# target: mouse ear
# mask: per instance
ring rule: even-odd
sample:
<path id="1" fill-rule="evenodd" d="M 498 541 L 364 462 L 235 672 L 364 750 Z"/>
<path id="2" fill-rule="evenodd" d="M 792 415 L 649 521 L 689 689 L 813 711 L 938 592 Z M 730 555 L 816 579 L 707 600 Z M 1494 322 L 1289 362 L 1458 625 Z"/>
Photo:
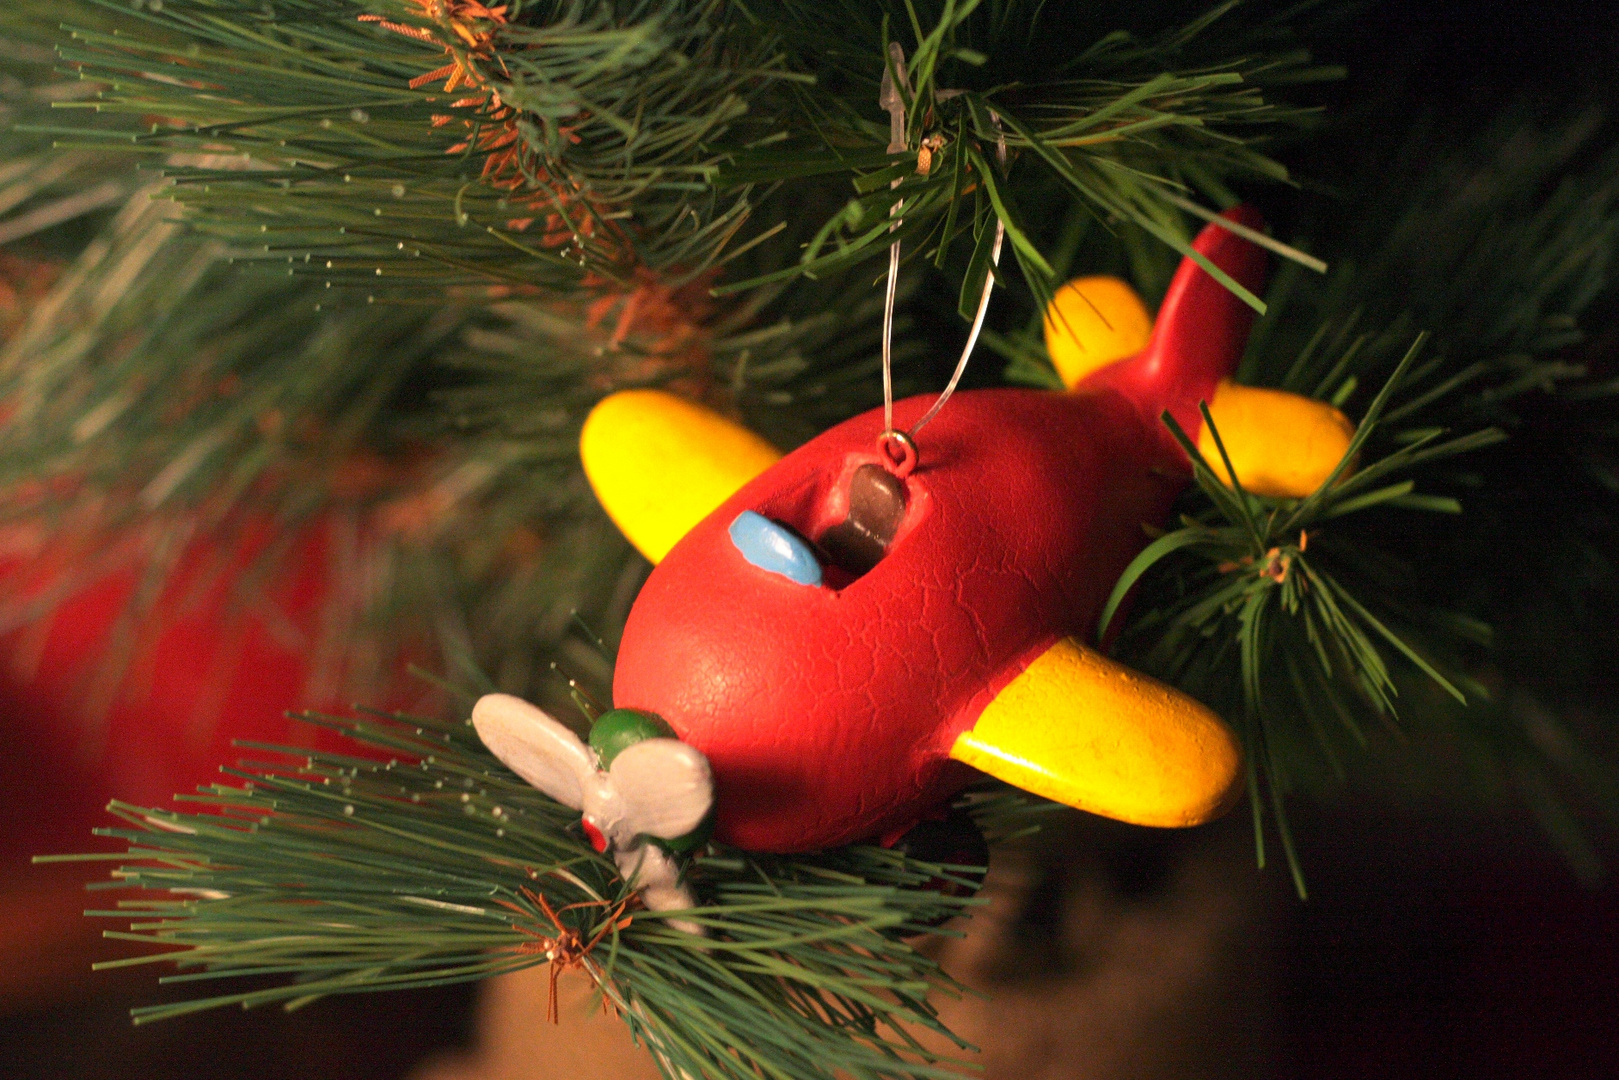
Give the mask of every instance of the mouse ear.
<path id="1" fill-rule="evenodd" d="M 595 772 L 596 760 L 594 753 L 568 728 L 534 705 L 512 695 L 488 694 L 479 699 L 472 711 L 473 726 L 486 747 L 518 776 L 560 803 L 574 809 L 582 809 L 584 780 Z"/>
<path id="2" fill-rule="evenodd" d="M 1069 637 L 1056 642 L 1010 681 L 984 709 L 972 727 L 957 737 L 949 756 L 1015 786 L 1072 807 L 1133 824 L 1170 827 L 1201 825 L 1228 810 L 1242 789 L 1241 749 L 1233 732 L 1211 710 L 1179 691 L 1134 671 Z"/>
<path id="3" fill-rule="evenodd" d="M 636 834 L 647 834 L 663 839 L 675 839 L 695 830 L 707 814 L 713 803 L 713 783 L 709 763 L 700 751 L 676 739 L 650 738 L 625 748 L 613 760 L 609 773 L 624 807 L 624 821 Z"/>
<path id="4" fill-rule="evenodd" d="M 630 390 L 613 394 L 599 402 L 586 419 L 580 438 L 580 454 L 586 476 L 605 511 L 635 547 L 655 564 L 691 529 L 781 456 L 778 450 L 753 431 L 697 403 L 660 390 Z"/>

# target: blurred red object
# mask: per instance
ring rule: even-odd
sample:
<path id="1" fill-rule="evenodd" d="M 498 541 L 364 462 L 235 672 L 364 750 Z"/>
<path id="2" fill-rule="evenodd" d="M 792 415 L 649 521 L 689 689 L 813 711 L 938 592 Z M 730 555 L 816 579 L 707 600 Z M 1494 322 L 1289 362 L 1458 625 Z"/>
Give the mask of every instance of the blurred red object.
<path id="1" fill-rule="evenodd" d="M 219 768 L 242 756 L 232 739 L 256 740 L 307 748 L 335 745 L 332 734 L 285 717 L 286 709 L 339 707 L 341 658 L 320 645 L 346 637 L 335 623 L 331 523 L 327 521 L 280 538 L 267 523 L 240 533 L 233 542 L 195 541 L 184 545 L 149 599 L 141 595 L 160 548 L 132 537 L 133 556 L 106 568 L 107 548 L 96 547 L 102 571 L 80 569 L 89 556 L 61 537 L 1 563 L 12 609 L 32 617 L 0 636 L 0 729 L 6 750 L 0 764 L 0 1002 L 69 985 L 86 974 L 106 922 L 83 918 L 84 908 L 111 906 L 83 890 L 85 882 L 104 878 L 105 863 L 30 867 L 34 854 L 118 849 L 117 842 L 91 837 L 93 827 L 119 824 L 102 809 L 113 798 L 143 806 L 169 807 L 171 796 L 220 779 Z M 276 543 L 286 544 L 269 563 L 260 558 Z"/>

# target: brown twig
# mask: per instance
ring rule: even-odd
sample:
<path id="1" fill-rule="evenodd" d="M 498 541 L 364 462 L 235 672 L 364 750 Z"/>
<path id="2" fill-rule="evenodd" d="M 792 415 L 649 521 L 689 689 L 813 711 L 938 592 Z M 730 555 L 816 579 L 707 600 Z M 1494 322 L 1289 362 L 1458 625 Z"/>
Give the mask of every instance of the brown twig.
<path id="1" fill-rule="evenodd" d="M 608 908 L 606 900 L 584 901 L 553 909 L 543 895 L 528 889 L 522 889 L 523 895 L 541 909 L 556 929 L 555 936 L 548 936 L 528 927 L 516 925 L 515 929 L 535 940 L 519 945 L 517 951 L 524 955 L 543 954 L 550 965 L 547 1016 L 552 1024 L 560 1023 L 557 990 L 560 973 L 574 968 L 588 970 L 584 962 L 594 948 L 610 933 L 619 931 L 629 926 L 632 920 L 627 910 L 638 897 L 633 895 L 622 900 L 611 910 L 605 922 L 593 938 L 586 941 L 581 931 L 562 924 L 560 915 L 571 910 L 595 907 Z M 501 905 L 525 914 L 529 914 L 515 904 L 503 901 Z"/>

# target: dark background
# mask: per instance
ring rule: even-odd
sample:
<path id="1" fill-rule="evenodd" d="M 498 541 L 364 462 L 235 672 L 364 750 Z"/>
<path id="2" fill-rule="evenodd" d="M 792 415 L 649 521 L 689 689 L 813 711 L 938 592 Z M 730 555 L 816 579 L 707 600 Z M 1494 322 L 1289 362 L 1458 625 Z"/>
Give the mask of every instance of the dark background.
<path id="1" fill-rule="evenodd" d="M 1399 784 L 1371 784 L 1326 807 L 1299 806 L 1300 845 L 1312 888 L 1308 902 L 1294 900 L 1282 872 L 1267 870 L 1277 933 L 1263 963 L 1274 994 L 1277 1075 L 1303 1078 L 1593 1078 L 1619 1075 L 1619 884 L 1580 884 L 1531 825 L 1508 818 L 1441 811 L 1399 796 Z M 210 1014 L 134 1030 L 126 1019 L 128 1006 L 157 999 L 156 967 L 109 975 L 10 1007 L 0 1019 L 0 1076 L 12 1077 L 361 1078 L 397 1077 L 432 1050 L 470 1038 L 470 989 L 329 1000 L 290 1017 L 274 1011 Z M 1603 3 L 1450 2 L 1379 3 L 1335 33 L 1320 55 L 1348 63 L 1352 77 L 1329 93 L 1343 107 L 1383 101 L 1390 85 L 1404 85 L 1417 100 L 1459 117 L 1482 116 L 1520 91 L 1536 92 L 1551 100 L 1592 97 L 1614 106 L 1619 65 L 1619 14 Z M 1605 712 L 1611 688 L 1593 687 L 1595 709 Z"/>

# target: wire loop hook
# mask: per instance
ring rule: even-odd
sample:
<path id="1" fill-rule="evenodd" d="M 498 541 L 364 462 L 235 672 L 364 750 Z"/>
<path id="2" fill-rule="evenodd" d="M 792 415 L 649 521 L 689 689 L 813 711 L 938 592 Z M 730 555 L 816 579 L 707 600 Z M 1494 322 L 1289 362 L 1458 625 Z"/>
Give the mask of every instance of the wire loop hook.
<path id="1" fill-rule="evenodd" d="M 881 433 L 878 438 L 878 446 L 884 467 L 898 479 L 902 480 L 909 476 L 916 466 L 918 459 L 918 450 L 915 442 L 909 434 L 890 428 Z"/>

